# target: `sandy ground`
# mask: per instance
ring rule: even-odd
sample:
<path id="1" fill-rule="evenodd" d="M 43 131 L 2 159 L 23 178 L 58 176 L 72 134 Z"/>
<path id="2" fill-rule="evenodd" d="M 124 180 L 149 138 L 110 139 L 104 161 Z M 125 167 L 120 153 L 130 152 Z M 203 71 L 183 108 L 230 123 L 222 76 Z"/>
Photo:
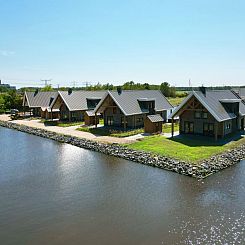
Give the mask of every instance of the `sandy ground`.
<path id="1" fill-rule="evenodd" d="M 9 115 L 0 115 L 0 120 L 5 121 L 10 121 L 11 123 L 15 123 L 32 127 L 36 128 L 43 129 L 53 132 L 59 133 L 61 134 L 73 136 L 86 139 L 93 140 L 98 142 L 109 143 L 116 143 L 123 144 L 135 142 L 138 139 L 144 137 L 143 135 L 139 135 L 134 137 L 129 137 L 121 138 L 106 136 L 99 136 L 92 134 L 88 132 L 77 131 L 76 129 L 78 126 L 65 127 L 51 126 L 46 126 L 38 120 L 30 120 L 32 121 L 26 120 L 10 120 Z"/>

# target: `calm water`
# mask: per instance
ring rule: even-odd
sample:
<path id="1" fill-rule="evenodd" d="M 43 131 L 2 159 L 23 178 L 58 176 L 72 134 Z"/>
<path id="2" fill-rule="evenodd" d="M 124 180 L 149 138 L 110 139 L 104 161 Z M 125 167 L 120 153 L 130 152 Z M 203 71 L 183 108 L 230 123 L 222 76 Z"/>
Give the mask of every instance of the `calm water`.
<path id="1" fill-rule="evenodd" d="M 96 153 L 69 145 L 60 143 L 0 127 L 0 244 L 107 244 L 196 244 L 245 244 L 244 234 L 245 230 L 245 162 L 223 171 L 203 181 L 198 181 L 188 177 Z"/>

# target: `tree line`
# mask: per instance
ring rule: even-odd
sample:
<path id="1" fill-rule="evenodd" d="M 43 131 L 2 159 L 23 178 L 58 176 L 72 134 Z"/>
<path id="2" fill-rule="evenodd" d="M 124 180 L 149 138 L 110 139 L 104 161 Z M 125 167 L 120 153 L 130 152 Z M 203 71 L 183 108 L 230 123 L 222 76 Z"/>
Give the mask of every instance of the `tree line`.
<path id="1" fill-rule="evenodd" d="M 97 83 L 96 85 L 92 85 L 84 87 L 73 87 L 72 90 L 86 90 L 90 91 L 105 90 L 116 90 L 119 88 L 123 90 L 160 90 L 164 96 L 169 97 L 182 97 L 187 95 L 183 92 L 179 93 L 176 88 L 170 85 L 169 83 L 165 82 L 159 85 L 155 85 L 147 83 L 136 83 L 132 81 L 129 81 L 120 86 L 116 86 L 110 83 L 104 84 Z M 0 86 L 0 113 L 3 113 L 11 109 L 16 109 L 21 110 L 23 97 L 25 91 L 30 91 L 35 92 L 37 89 L 44 92 L 61 90 L 59 91 L 66 91 L 71 88 L 66 87 L 54 88 L 50 85 L 48 85 L 42 88 L 29 87 L 25 87 L 15 90 Z"/>
<path id="2" fill-rule="evenodd" d="M 98 83 L 94 85 L 90 85 L 85 87 L 74 87 L 71 89 L 76 90 L 85 90 L 89 91 L 108 90 L 116 90 L 119 88 L 123 90 L 160 90 L 163 94 L 164 96 L 169 97 L 174 97 L 179 96 L 184 93 L 179 94 L 181 93 L 176 92 L 176 88 L 170 85 L 169 83 L 165 82 L 159 85 L 157 85 L 146 83 L 136 83 L 132 81 L 128 81 L 130 82 L 127 82 L 122 85 L 116 86 L 112 84 L 109 83 L 105 84 Z M 58 90 L 62 91 L 66 91 L 70 88 L 66 87 L 54 88 L 53 89 L 51 85 L 48 85 L 43 88 L 40 89 L 40 91 L 54 91 Z M 37 89 L 35 88 L 23 88 L 19 89 L 23 92 L 26 91 L 34 91 Z"/>

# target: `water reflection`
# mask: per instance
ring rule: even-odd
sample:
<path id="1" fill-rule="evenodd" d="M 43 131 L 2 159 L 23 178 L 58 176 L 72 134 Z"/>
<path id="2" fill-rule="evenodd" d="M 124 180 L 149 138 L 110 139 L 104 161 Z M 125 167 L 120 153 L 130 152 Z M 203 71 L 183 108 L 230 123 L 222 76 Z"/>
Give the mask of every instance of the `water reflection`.
<path id="1" fill-rule="evenodd" d="M 85 169 L 83 166 L 85 162 L 83 162 L 83 156 L 85 156 L 89 162 L 89 160 L 92 160 L 87 156 L 86 155 L 86 151 L 81 150 L 78 148 L 71 145 L 66 144 L 62 144 L 58 152 L 58 158 L 59 166 L 61 170 L 64 174 L 68 174 L 75 171 L 79 169 Z"/>
<path id="2" fill-rule="evenodd" d="M 223 215 L 221 212 L 217 211 L 218 217 L 212 215 L 208 215 L 202 222 L 197 222 L 196 218 L 192 217 L 187 221 L 180 222 L 180 226 L 177 228 L 172 230 L 170 233 L 181 237 L 179 242 L 177 244 L 199 245 L 200 244 L 210 245 L 217 244 L 217 245 L 244 244 L 245 242 L 245 230 L 244 225 L 245 221 L 245 217 L 244 213 L 231 212 L 231 214 L 227 214 Z"/>
<path id="3" fill-rule="evenodd" d="M 6 129 L 0 128 L 0 153 L 2 157 L 0 161 L 0 232 L 1 244 L 127 244 L 168 244 L 244 244 L 245 202 L 245 181 L 244 176 L 245 164 L 241 163 L 234 166 L 204 180 L 200 181 L 184 176 L 97 153 L 69 145 Z"/>

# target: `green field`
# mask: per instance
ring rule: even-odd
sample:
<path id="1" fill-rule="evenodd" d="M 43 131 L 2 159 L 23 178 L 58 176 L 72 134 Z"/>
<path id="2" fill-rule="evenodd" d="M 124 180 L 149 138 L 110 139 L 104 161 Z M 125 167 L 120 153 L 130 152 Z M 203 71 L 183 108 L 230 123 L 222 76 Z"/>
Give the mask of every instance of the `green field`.
<path id="1" fill-rule="evenodd" d="M 174 137 L 173 139 L 157 135 L 159 136 L 153 136 L 147 137 L 140 141 L 127 145 L 127 147 L 137 150 L 141 150 L 158 154 L 165 156 L 171 157 L 175 159 L 179 159 L 192 162 L 197 162 L 204 159 L 208 158 L 211 156 L 222 152 L 238 145 L 238 144 L 245 143 L 245 139 L 243 138 L 236 141 L 232 141 L 231 143 L 224 144 L 215 142 L 214 139 L 208 138 L 204 138 L 200 139 L 200 137 Z"/>
<path id="2" fill-rule="evenodd" d="M 168 101 L 174 106 L 176 106 L 180 104 L 185 98 L 186 97 L 175 97 L 177 98 L 168 97 Z"/>

